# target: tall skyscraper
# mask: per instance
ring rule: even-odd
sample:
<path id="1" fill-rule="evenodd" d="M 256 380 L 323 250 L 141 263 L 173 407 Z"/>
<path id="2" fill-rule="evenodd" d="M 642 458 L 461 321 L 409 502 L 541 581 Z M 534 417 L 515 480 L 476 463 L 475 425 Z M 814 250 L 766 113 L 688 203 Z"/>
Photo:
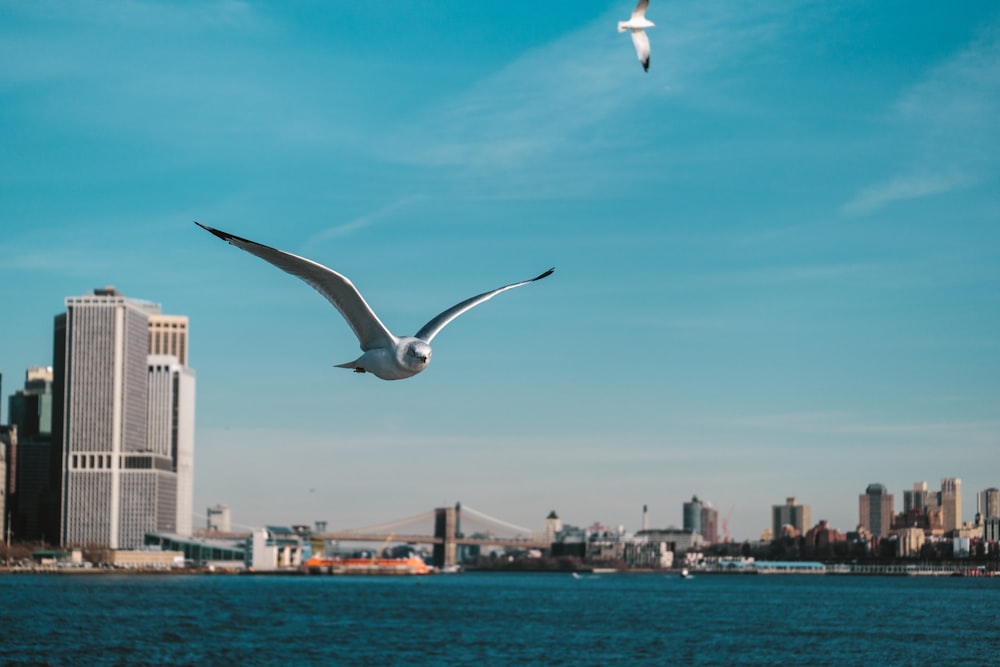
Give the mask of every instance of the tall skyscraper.
<path id="1" fill-rule="evenodd" d="M 868 531 L 875 537 L 886 537 L 889 533 L 894 513 L 893 497 L 882 484 L 874 483 L 867 487 L 865 493 L 859 496 L 859 525 Z"/>
<path id="2" fill-rule="evenodd" d="M 85 296 L 66 298 L 66 312 L 55 318 L 53 442 L 59 474 L 59 541 L 65 545 L 99 545 L 111 548 L 133 548 L 141 546 L 146 532 L 177 532 L 181 486 L 178 472 L 183 462 L 193 468 L 193 426 L 193 377 L 175 357 L 150 356 L 151 336 L 150 320 L 161 316 L 159 304 L 127 298 L 110 286 Z M 181 348 L 186 358 L 186 323 Z"/>
<path id="3" fill-rule="evenodd" d="M 927 511 L 928 507 L 928 501 L 929 493 L 927 483 L 924 481 L 913 483 L 913 490 L 904 490 L 903 495 L 903 513 L 908 514 L 913 510 Z"/>
<path id="4" fill-rule="evenodd" d="M 701 534 L 705 541 L 711 544 L 718 542 L 718 512 L 711 502 L 706 501 L 702 503 L 701 516 Z"/>
<path id="5" fill-rule="evenodd" d="M 804 535 L 811 527 L 811 505 L 798 505 L 795 497 L 787 497 L 785 505 L 772 506 L 772 531 L 773 539 L 780 539 L 786 532 L 785 526 L 789 526 L 798 535 Z"/>
<path id="6" fill-rule="evenodd" d="M 683 524 L 683 530 L 696 533 L 701 534 L 702 530 L 701 520 L 702 504 L 696 496 L 693 496 L 691 501 L 683 503 L 683 512 L 682 516 Z"/>
<path id="7" fill-rule="evenodd" d="M 52 367 L 32 367 L 26 370 L 24 388 L 16 391 L 9 399 L 9 422 L 18 426 L 19 437 L 21 442 L 40 434 L 46 436 L 51 435 L 52 413 L 52 393 L 53 371 Z"/>
<path id="8" fill-rule="evenodd" d="M 193 501 L 194 446 L 195 382 L 194 372 L 179 362 L 176 356 L 158 354 L 148 356 L 149 389 L 148 402 L 148 450 L 173 461 L 176 478 L 176 496 L 174 502 L 176 513 L 172 527 L 159 529 L 187 536 L 192 535 Z"/>
<path id="9" fill-rule="evenodd" d="M 977 494 L 977 512 L 982 516 L 983 520 L 1000 517 L 1000 489 L 991 487 Z"/>
<path id="10" fill-rule="evenodd" d="M 942 511 L 942 526 L 945 533 L 961 527 L 962 523 L 961 492 L 961 480 L 957 478 L 947 478 L 942 480 L 941 486 L 940 499 L 939 503 Z"/>
<path id="11" fill-rule="evenodd" d="M 13 425 L 0 425 L 0 530 L 3 534 L 0 539 L 6 540 L 8 525 L 11 519 L 7 501 L 9 496 L 7 487 L 8 481 L 8 473 L 7 458 L 10 451 L 16 448 L 17 436 L 17 427 Z"/>
<path id="12" fill-rule="evenodd" d="M 9 399 L 11 424 L 17 427 L 18 438 L 8 455 L 8 522 L 15 539 L 22 541 L 35 541 L 53 537 L 55 532 L 45 533 L 43 518 L 55 511 L 50 483 L 53 382 L 53 367 L 32 367 L 26 370 L 24 388 L 17 391 Z"/>
<path id="13" fill-rule="evenodd" d="M 173 355 L 181 366 L 188 366 L 188 318 L 184 316 L 158 314 L 149 316 L 150 355 Z"/>

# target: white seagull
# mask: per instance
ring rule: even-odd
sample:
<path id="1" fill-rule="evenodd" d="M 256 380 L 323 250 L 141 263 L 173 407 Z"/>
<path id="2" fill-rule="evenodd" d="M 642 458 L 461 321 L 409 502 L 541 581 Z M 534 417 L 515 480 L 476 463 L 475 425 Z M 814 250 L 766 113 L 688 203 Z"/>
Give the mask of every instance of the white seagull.
<path id="1" fill-rule="evenodd" d="M 467 299 L 444 311 L 429 321 L 413 336 L 396 337 L 381 322 L 354 285 L 347 277 L 313 261 L 206 226 L 196 221 L 197 225 L 225 241 L 254 255 L 303 280 L 323 295 L 343 316 L 357 337 L 363 354 L 354 361 L 336 365 L 337 367 L 353 369 L 357 373 L 369 372 L 384 380 L 394 380 L 408 378 L 424 370 L 430 362 L 432 353 L 430 342 L 446 325 L 463 313 L 505 291 L 545 278 L 553 273 L 553 267 L 534 278 L 504 286 Z"/>
<path id="2" fill-rule="evenodd" d="M 644 17 L 649 4 L 649 0 L 639 0 L 628 21 L 618 21 L 618 32 L 631 31 L 631 37 L 636 50 L 637 56 L 644 70 L 648 72 L 650 57 L 650 43 L 644 29 L 654 27 L 654 23 Z"/>

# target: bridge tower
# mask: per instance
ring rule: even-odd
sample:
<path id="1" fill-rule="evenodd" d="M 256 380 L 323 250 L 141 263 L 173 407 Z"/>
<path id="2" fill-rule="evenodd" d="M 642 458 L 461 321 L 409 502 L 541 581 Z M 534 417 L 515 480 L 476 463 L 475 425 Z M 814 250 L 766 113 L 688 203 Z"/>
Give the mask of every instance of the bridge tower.
<path id="1" fill-rule="evenodd" d="M 441 541 L 433 545 L 433 564 L 439 568 L 455 565 L 456 561 L 456 529 L 459 519 L 459 504 L 454 507 L 435 508 L 435 529 L 434 536 Z"/>

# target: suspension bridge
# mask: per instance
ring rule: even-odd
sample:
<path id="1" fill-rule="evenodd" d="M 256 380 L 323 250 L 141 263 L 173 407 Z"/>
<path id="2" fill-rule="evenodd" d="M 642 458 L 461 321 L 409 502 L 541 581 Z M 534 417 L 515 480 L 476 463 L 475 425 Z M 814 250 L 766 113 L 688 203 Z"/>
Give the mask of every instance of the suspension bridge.
<path id="1" fill-rule="evenodd" d="M 514 547 L 524 549 L 547 549 L 551 546 L 543 531 L 532 530 L 486 514 L 457 502 L 454 507 L 441 507 L 422 513 L 374 525 L 347 529 L 327 530 L 323 521 L 310 534 L 311 539 L 332 542 L 347 542 L 390 543 L 432 546 L 434 565 L 440 568 L 456 564 L 456 548 L 461 545 Z M 244 538 L 254 527 L 238 524 L 248 532 L 197 531 L 196 535 L 206 537 Z"/>
<path id="2" fill-rule="evenodd" d="M 488 515 L 458 502 L 454 507 L 443 507 L 419 514 L 367 527 L 313 533 L 312 538 L 340 542 L 391 542 L 413 544 L 432 545 L 434 566 L 443 567 L 455 565 L 457 545 L 499 546 L 529 549 L 546 549 L 550 547 L 542 531 L 535 531 Z"/>

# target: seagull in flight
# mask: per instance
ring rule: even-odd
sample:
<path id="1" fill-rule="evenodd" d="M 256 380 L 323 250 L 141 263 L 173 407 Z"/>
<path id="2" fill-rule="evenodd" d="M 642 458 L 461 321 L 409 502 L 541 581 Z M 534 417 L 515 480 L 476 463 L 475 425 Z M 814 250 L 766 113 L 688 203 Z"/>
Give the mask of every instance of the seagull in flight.
<path id="1" fill-rule="evenodd" d="M 644 29 L 655 26 L 655 24 L 644 17 L 649 4 L 649 0 L 639 0 L 628 21 L 618 21 L 618 32 L 631 31 L 631 37 L 636 50 L 637 56 L 644 70 L 648 72 L 650 57 L 650 46 L 649 39 Z"/>
<path id="2" fill-rule="evenodd" d="M 369 372 L 384 380 L 394 380 L 408 378 L 424 370 L 430 362 L 432 353 L 430 342 L 446 325 L 463 313 L 503 292 L 545 278 L 553 273 L 554 267 L 533 278 L 503 286 L 467 299 L 451 307 L 430 320 L 413 336 L 396 336 L 385 327 L 351 281 L 341 274 L 313 261 L 212 228 L 195 221 L 196 224 L 219 238 L 266 261 L 288 273 L 303 280 L 323 295 L 340 313 L 357 336 L 363 354 L 354 361 L 336 365 L 337 367 L 353 369 L 357 373 Z"/>

